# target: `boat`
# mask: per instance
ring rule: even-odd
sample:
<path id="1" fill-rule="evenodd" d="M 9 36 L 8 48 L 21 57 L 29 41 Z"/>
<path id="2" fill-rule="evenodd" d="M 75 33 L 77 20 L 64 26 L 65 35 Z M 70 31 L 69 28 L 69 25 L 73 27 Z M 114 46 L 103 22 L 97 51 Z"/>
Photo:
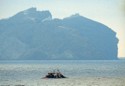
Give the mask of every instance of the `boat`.
<path id="1" fill-rule="evenodd" d="M 53 79 L 66 78 L 68 77 L 65 77 L 58 69 L 57 72 L 53 71 L 54 72 L 50 72 L 44 77 L 42 78 L 45 79 L 49 78 Z"/>

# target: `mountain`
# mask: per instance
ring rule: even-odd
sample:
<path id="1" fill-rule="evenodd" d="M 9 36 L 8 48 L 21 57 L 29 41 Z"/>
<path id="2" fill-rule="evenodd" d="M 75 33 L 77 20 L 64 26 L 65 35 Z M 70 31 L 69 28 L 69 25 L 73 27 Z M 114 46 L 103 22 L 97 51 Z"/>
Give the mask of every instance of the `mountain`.
<path id="1" fill-rule="evenodd" d="M 106 26 L 100 23 L 84 17 L 78 14 L 73 15 L 69 17 L 67 17 L 63 19 L 53 19 L 51 13 L 48 11 L 37 11 L 36 8 L 29 8 L 31 9 L 24 10 L 9 18 L 0 20 L 0 59 L 3 60 L 56 60 L 54 59 L 60 60 L 64 60 L 62 59 L 69 60 L 108 60 L 117 59 L 118 50 L 117 46 L 118 42 L 118 40 L 116 37 L 116 33 L 112 30 Z"/>

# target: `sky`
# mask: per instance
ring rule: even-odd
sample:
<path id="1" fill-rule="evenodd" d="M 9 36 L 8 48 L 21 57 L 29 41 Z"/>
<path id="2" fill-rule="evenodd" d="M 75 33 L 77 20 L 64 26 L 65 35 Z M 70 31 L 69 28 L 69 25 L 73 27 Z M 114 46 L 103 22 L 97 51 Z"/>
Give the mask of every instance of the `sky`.
<path id="1" fill-rule="evenodd" d="M 45 10 L 49 10 L 52 14 L 53 18 L 62 18 L 70 16 L 76 13 L 78 13 L 83 16 L 88 18 L 102 23 L 109 27 L 117 33 L 117 38 L 119 39 L 118 48 L 118 57 L 125 57 L 125 0 L 0 0 L 0 19 L 7 18 L 8 18 L 14 15 L 19 12 L 27 9 L 32 7 L 36 7 L 39 11 Z"/>

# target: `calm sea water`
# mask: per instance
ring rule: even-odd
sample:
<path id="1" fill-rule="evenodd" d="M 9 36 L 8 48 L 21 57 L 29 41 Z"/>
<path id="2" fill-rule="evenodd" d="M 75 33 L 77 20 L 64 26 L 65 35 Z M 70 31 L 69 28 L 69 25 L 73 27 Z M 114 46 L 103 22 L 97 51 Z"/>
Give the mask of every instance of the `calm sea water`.
<path id="1" fill-rule="evenodd" d="M 55 70 L 53 69 L 58 69 L 66 76 L 70 78 L 91 77 L 125 77 L 125 60 L 96 60 L 92 61 L 82 60 L 54 60 L 46 61 L 48 60 L 40 61 L 33 61 L 35 60 L 30 61 L 24 60 L 26 61 L 0 61 L 0 82 L 10 80 L 14 80 L 35 79 L 39 79 L 43 77 L 49 72 Z"/>

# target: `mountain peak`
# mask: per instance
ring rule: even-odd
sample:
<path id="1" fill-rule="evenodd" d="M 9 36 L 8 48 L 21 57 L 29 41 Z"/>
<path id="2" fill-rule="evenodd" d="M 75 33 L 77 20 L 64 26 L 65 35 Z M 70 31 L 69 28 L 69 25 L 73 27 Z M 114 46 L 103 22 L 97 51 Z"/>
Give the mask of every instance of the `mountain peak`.
<path id="1" fill-rule="evenodd" d="M 34 7 L 27 9 L 23 11 L 21 11 L 25 14 L 37 12 L 37 9 Z"/>
<path id="2" fill-rule="evenodd" d="M 70 16 L 73 17 L 78 17 L 82 16 L 78 13 L 75 14 Z"/>
<path id="3" fill-rule="evenodd" d="M 68 17 L 64 18 L 64 20 L 66 19 L 70 20 L 68 19 L 80 19 L 80 20 L 84 18 L 86 19 L 86 18 L 82 16 L 78 13 L 77 13 L 75 14 L 74 14 Z"/>
<path id="4" fill-rule="evenodd" d="M 34 7 L 32 7 L 26 10 L 27 11 L 31 12 L 29 11 L 34 11 L 38 10 Z"/>
<path id="5" fill-rule="evenodd" d="M 9 19 L 13 19 L 12 20 L 14 19 L 14 21 L 25 21 L 24 20 L 28 21 L 26 20 L 31 21 L 35 21 L 40 22 L 44 20 L 44 21 L 47 20 L 51 20 L 52 19 L 52 15 L 51 14 L 48 10 L 42 11 L 36 11 L 38 10 L 34 7 L 27 9 L 18 13 Z M 16 19 L 17 20 L 15 20 L 15 19 Z"/>

